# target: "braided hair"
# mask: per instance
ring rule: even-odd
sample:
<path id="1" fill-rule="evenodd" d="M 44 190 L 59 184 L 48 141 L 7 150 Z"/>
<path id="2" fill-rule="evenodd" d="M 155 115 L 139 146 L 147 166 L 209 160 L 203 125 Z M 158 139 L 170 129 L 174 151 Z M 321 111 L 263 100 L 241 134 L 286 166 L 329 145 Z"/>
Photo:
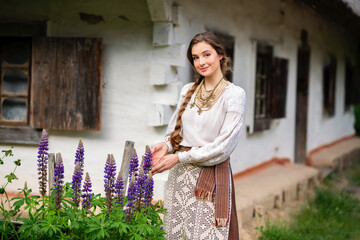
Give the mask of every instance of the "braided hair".
<path id="1" fill-rule="evenodd" d="M 187 51 L 187 56 L 188 60 L 193 67 L 194 63 L 192 55 L 192 49 L 194 45 L 201 42 L 205 42 L 209 44 L 214 48 L 218 55 L 223 57 L 219 64 L 224 75 L 229 71 L 231 71 L 230 64 L 231 61 L 229 57 L 226 56 L 225 48 L 215 34 L 211 32 L 203 32 L 205 33 L 200 33 L 194 36 L 189 45 Z M 196 72 L 197 77 L 192 87 L 188 90 L 182 103 L 179 109 L 176 124 L 174 130 L 171 134 L 170 138 L 170 142 L 174 150 L 179 150 L 181 141 L 184 139 L 180 134 L 182 127 L 182 116 L 185 110 L 187 105 L 199 84 L 200 84 L 205 77 L 197 73 Z"/>

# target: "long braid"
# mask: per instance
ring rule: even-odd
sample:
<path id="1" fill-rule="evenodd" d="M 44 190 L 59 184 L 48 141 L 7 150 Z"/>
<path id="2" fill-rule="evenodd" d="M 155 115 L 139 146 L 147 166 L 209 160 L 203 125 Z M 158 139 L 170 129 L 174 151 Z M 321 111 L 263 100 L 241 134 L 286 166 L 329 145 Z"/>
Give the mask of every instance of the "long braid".
<path id="1" fill-rule="evenodd" d="M 197 87 L 201 82 L 204 78 L 204 77 L 200 75 L 194 83 L 192 87 L 188 90 L 182 103 L 179 109 L 176 125 L 170 137 L 170 142 L 172 146 L 175 150 L 179 150 L 181 141 L 183 140 L 183 138 L 180 134 L 182 126 L 182 116 L 184 112 L 186 107 L 195 91 Z"/>

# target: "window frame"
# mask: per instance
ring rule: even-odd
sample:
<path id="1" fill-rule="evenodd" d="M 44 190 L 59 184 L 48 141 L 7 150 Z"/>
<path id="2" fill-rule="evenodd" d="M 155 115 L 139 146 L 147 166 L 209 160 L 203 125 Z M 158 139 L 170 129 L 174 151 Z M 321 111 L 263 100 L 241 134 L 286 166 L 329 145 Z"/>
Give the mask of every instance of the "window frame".
<path id="1" fill-rule="evenodd" d="M 30 103 L 30 96 L 31 88 L 30 90 L 31 82 L 31 47 L 32 41 L 31 43 L 31 38 L 27 37 L 0 37 L 0 77 L 1 75 L 0 84 L 0 126 L 29 126 L 30 106 L 29 101 Z M 21 64 L 12 64 L 8 63 L 3 59 L 1 50 L 3 45 L 11 41 L 21 42 L 28 45 L 28 59 L 25 63 Z M 2 113 L 2 109 L 3 103 L 6 99 L 16 99 L 16 98 L 25 100 L 26 108 L 26 114 L 23 120 L 9 120 L 3 117 Z M 27 77 L 27 88 L 22 92 L 9 92 L 5 90 L 4 85 L 4 79 L 6 71 L 10 71 L 15 70 L 23 72 Z"/>

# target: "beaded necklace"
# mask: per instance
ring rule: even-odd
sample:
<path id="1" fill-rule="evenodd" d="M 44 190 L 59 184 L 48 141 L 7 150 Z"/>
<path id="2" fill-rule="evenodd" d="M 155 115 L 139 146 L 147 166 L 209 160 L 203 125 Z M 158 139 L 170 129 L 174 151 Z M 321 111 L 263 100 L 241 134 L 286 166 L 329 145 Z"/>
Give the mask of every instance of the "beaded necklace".
<path id="1" fill-rule="evenodd" d="M 205 88 L 204 82 L 205 80 L 202 81 L 196 89 L 195 95 L 194 102 L 190 104 L 190 108 L 192 108 L 196 105 L 199 109 L 197 111 L 199 115 L 204 111 L 207 111 L 211 109 L 215 104 L 225 89 L 230 84 L 223 76 L 212 90 L 207 91 Z"/>

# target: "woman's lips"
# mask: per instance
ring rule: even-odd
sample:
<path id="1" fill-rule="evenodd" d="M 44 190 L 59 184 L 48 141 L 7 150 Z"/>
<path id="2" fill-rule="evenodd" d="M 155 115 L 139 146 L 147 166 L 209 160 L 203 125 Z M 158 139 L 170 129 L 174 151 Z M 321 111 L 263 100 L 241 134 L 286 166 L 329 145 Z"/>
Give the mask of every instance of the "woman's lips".
<path id="1" fill-rule="evenodd" d="M 200 68 L 201 71 L 204 72 L 209 68 L 207 67 L 203 67 L 205 68 Z"/>

